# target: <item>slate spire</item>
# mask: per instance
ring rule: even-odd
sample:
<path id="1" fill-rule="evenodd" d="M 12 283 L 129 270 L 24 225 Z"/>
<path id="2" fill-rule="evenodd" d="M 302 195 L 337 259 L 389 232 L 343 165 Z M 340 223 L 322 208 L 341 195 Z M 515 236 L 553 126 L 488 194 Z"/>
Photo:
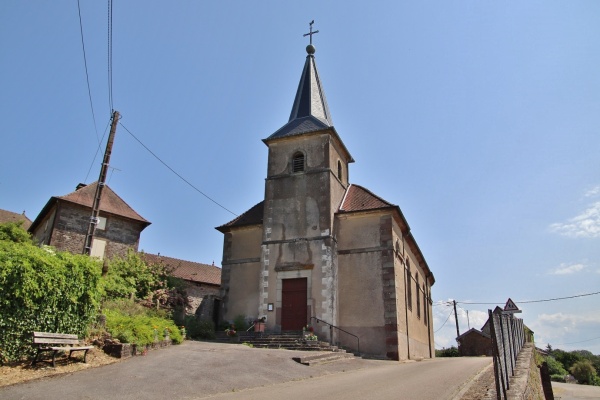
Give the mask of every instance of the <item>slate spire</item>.
<path id="1" fill-rule="evenodd" d="M 270 136 L 267 140 L 270 139 L 306 133 L 325 129 L 333 127 L 333 124 L 325 95 L 316 65 L 314 56 L 315 48 L 311 43 L 306 47 L 307 55 L 288 123 Z M 317 32 L 310 32 L 313 34 Z"/>
<path id="2" fill-rule="evenodd" d="M 299 118 L 313 116 L 329 126 L 333 126 L 328 106 L 316 65 L 314 55 L 315 49 L 313 45 L 308 45 L 306 61 L 304 66 L 290 116 L 289 122 Z"/>

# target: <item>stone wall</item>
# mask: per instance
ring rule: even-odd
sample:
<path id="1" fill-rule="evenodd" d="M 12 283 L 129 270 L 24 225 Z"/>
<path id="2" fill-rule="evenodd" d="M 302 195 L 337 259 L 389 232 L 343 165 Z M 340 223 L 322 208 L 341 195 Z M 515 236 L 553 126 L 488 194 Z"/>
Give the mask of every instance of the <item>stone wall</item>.
<path id="1" fill-rule="evenodd" d="M 541 374 L 535 362 L 535 352 L 533 343 L 526 343 L 518 356 L 514 376 L 510 378 L 510 388 L 507 392 L 507 400 L 543 400 L 546 398 L 542 386 Z"/>
<path id="2" fill-rule="evenodd" d="M 197 314 L 197 311 L 200 307 L 204 300 L 210 296 L 218 296 L 220 291 L 220 287 L 215 285 L 209 285 L 193 282 L 186 281 L 185 288 L 189 304 L 189 308 L 187 310 L 187 314 Z"/>
<path id="3" fill-rule="evenodd" d="M 59 207 L 57 212 L 53 230 L 49 244 L 63 251 L 67 251 L 77 254 L 81 253 L 87 232 L 91 212 L 89 208 L 72 204 L 62 203 Z M 116 255 L 124 257 L 129 249 L 137 251 L 139 242 L 140 233 L 143 228 L 142 223 L 116 216 L 102 213 L 99 214 L 107 219 L 105 230 L 97 229 L 95 231 L 94 238 L 107 241 L 104 258 L 111 258 Z"/>

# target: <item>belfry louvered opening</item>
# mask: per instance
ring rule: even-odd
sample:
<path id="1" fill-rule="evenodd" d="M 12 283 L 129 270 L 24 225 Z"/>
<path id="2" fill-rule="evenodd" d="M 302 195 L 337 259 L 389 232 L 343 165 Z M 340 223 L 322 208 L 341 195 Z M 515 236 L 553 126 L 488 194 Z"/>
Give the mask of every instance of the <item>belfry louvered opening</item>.
<path id="1" fill-rule="evenodd" d="M 292 159 L 292 171 L 293 173 L 300 172 L 304 171 L 305 167 L 305 157 L 303 153 L 297 152 L 299 153 L 295 153 Z"/>

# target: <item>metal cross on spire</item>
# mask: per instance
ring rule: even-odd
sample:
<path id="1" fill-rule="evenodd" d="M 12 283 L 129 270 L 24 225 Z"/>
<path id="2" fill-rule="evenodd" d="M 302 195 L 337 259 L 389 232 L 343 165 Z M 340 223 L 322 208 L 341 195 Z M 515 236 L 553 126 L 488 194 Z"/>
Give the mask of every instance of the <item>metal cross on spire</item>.
<path id="1" fill-rule="evenodd" d="M 318 30 L 313 32 L 312 27 L 314 23 L 314 20 L 312 20 L 309 24 L 310 28 L 310 32 L 303 35 L 303 37 L 310 36 L 310 45 L 312 45 L 312 35 L 313 35 L 320 32 Z"/>

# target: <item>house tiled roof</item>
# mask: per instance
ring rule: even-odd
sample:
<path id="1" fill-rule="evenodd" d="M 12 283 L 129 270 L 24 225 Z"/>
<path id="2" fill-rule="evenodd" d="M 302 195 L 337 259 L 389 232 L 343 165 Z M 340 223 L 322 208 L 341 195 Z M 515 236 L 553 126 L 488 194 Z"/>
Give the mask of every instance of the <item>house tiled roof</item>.
<path id="1" fill-rule="evenodd" d="M 159 255 L 144 253 L 141 257 L 149 264 L 162 264 L 168 269 L 169 275 L 178 278 L 189 281 L 214 285 L 221 285 L 221 268 L 211 265 L 205 264 Z"/>
<path id="2" fill-rule="evenodd" d="M 32 222 L 25 214 L 25 211 L 21 214 L 16 213 L 6 210 L 0 209 L 0 223 L 17 222 L 22 222 L 22 226 L 24 229 L 28 229 Z"/>
<path id="3" fill-rule="evenodd" d="M 351 184 L 348 189 L 340 207 L 340 212 L 346 212 L 361 211 L 379 209 L 392 207 L 396 207 L 396 206 L 382 199 L 360 185 Z"/>
<path id="4" fill-rule="evenodd" d="M 234 227 L 247 226 L 253 225 L 262 224 L 263 220 L 264 206 L 264 201 L 260 202 L 242 214 L 231 221 L 227 223 L 216 228 L 218 230 L 222 232 L 226 232 L 230 228 Z"/>
<path id="5" fill-rule="evenodd" d="M 100 203 L 100 210 L 112 214 L 144 222 L 149 224 L 149 222 L 136 212 L 107 185 L 104 186 Z M 79 185 L 80 188 L 66 195 L 56 197 L 59 199 L 73 203 L 89 207 L 93 206 L 94 197 L 96 190 L 97 182 L 84 186 Z"/>
<path id="6" fill-rule="evenodd" d="M 429 268 L 419 247 L 410 230 L 410 228 L 399 206 L 390 203 L 363 187 L 358 185 L 352 184 L 348 188 L 339 208 L 338 214 L 361 212 L 375 210 L 385 210 L 383 209 L 393 210 L 393 213 L 398 220 L 404 235 L 406 235 L 408 245 L 416 256 L 425 269 L 431 281 L 431 286 L 436 281 Z"/>

